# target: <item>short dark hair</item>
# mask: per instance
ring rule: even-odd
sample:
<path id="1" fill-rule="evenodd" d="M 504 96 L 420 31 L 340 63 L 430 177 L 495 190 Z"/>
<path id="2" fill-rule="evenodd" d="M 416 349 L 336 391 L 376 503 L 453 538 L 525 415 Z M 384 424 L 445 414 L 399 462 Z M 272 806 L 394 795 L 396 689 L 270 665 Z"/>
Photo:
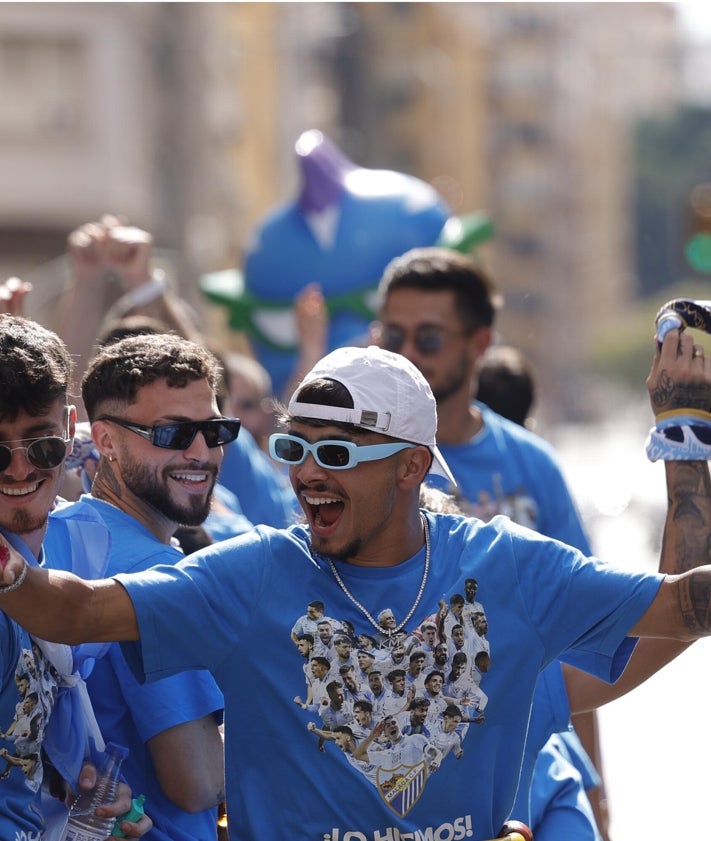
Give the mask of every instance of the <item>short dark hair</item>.
<path id="1" fill-rule="evenodd" d="M 128 337 L 99 350 L 90 362 L 81 384 L 82 397 L 87 414 L 91 422 L 95 419 L 98 406 L 111 401 L 128 404 L 133 403 L 140 388 L 164 379 L 169 387 L 183 388 L 193 381 L 206 380 L 213 391 L 217 390 L 219 379 L 219 366 L 214 356 L 203 347 L 172 333 L 163 333 Z"/>
<path id="2" fill-rule="evenodd" d="M 56 400 L 62 399 L 66 401 L 72 373 L 72 359 L 64 343 L 56 334 L 27 318 L 0 313 L 0 419 L 14 419 L 21 410 L 33 416 L 45 414 Z"/>
<path id="3" fill-rule="evenodd" d="M 445 676 L 443 672 L 439 670 L 432 670 L 428 672 L 424 680 L 425 685 L 430 682 L 432 678 L 436 677 L 440 677 L 444 682 Z"/>
<path id="4" fill-rule="evenodd" d="M 378 309 L 382 308 L 391 292 L 396 289 L 415 289 L 434 292 L 451 291 L 455 294 L 456 309 L 466 330 L 472 330 L 478 327 L 493 327 L 497 310 L 501 307 L 503 300 L 488 275 L 469 257 L 451 249 L 439 247 L 413 249 L 393 259 L 386 267 L 378 288 Z"/>
<path id="5" fill-rule="evenodd" d="M 490 347 L 482 359 L 478 371 L 478 390 L 475 398 L 487 405 L 495 412 L 523 426 L 528 418 L 535 399 L 535 376 L 531 364 L 519 350 L 510 346 L 501 345 Z"/>
<path id="6" fill-rule="evenodd" d="M 320 405 L 348 408 L 353 408 L 354 404 L 352 396 L 346 387 L 338 381 L 328 378 L 317 378 L 297 388 L 298 402 Z M 279 426 L 286 427 L 292 420 L 315 427 L 333 426 L 348 431 L 364 431 L 355 425 L 338 421 L 298 417 L 291 416 L 285 408 L 277 404 L 277 410 L 276 420 Z"/>

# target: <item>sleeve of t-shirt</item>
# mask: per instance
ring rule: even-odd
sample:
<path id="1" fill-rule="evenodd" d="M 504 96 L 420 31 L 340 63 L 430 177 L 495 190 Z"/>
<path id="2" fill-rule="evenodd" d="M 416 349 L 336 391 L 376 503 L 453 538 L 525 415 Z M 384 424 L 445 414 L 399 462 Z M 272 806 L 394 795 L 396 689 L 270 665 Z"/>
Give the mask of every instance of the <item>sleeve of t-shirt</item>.
<path id="1" fill-rule="evenodd" d="M 122 643 L 122 652 L 139 681 L 155 681 L 188 669 L 208 669 L 214 672 L 238 644 L 244 628 L 249 627 L 264 601 L 265 578 L 270 565 L 262 560 L 270 550 L 269 537 L 275 530 L 257 527 L 244 535 L 208 547 L 192 554 L 175 566 L 159 566 L 139 574 L 118 574 L 114 577 L 127 590 L 135 609 L 141 638 L 139 643 Z"/>
<path id="2" fill-rule="evenodd" d="M 174 726 L 198 719 L 222 709 L 224 705 L 223 697 L 210 673 L 202 670 L 190 670 L 152 683 L 140 684 L 125 661 L 119 646 L 112 646 L 108 655 L 123 695 L 123 701 L 129 709 L 137 731 L 144 742 Z"/>
<path id="3" fill-rule="evenodd" d="M 560 543 L 549 541 L 542 537 L 532 537 L 532 533 L 512 526 L 510 531 L 519 587 L 525 601 L 532 627 L 545 630 L 545 644 L 552 659 L 558 658 L 608 681 L 615 681 L 623 670 L 636 643 L 628 634 L 655 598 L 664 576 L 658 574 L 632 573 L 605 563 L 594 557 L 588 558 Z"/>

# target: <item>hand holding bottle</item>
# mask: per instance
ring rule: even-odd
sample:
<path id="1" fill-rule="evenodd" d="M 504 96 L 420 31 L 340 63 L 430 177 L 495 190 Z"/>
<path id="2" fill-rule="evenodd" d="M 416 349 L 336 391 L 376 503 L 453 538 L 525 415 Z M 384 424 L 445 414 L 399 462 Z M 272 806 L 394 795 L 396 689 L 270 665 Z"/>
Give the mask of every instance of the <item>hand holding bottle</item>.
<path id="1" fill-rule="evenodd" d="M 71 808 L 62 841 L 105 841 L 109 839 L 117 826 L 124 837 L 139 838 L 149 832 L 153 825 L 151 819 L 145 814 L 141 817 L 131 810 L 134 804 L 130 787 L 119 780 L 121 764 L 127 753 L 125 748 L 109 742 L 97 768 L 89 764 L 84 766 L 79 781 L 80 792 Z"/>

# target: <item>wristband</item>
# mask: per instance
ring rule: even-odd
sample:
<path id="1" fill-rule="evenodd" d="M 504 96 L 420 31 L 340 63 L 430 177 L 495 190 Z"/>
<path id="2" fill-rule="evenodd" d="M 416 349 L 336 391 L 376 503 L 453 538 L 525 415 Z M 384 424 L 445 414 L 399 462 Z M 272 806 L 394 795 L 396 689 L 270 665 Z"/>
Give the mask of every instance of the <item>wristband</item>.
<path id="1" fill-rule="evenodd" d="M 655 427 L 650 430 L 645 447 L 647 456 L 652 463 L 658 460 L 669 461 L 707 461 L 711 459 L 711 425 L 705 424 L 685 425 L 667 426 L 661 429 Z M 710 442 L 706 444 L 699 436 L 700 434 Z"/>
<path id="2" fill-rule="evenodd" d="M 2 595 L 13 591 L 19 588 L 23 583 L 28 573 L 29 565 L 25 562 L 21 571 L 15 581 L 11 584 L 3 586 L 0 586 L 0 595 Z"/>
<path id="3" fill-rule="evenodd" d="M 688 408 L 665 411 L 655 416 L 655 421 L 658 428 L 665 422 L 671 421 L 673 425 L 681 426 L 687 423 L 692 424 L 697 423 L 700 421 L 705 425 L 711 426 L 711 412 L 698 409 Z"/>

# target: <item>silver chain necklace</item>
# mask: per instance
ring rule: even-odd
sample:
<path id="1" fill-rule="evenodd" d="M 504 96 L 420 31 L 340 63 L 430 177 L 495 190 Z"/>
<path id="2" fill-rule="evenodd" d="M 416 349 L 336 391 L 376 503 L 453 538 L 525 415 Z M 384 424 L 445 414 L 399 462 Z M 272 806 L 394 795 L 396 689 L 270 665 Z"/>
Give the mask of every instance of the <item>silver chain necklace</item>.
<path id="1" fill-rule="evenodd" d="M 422 579 L 414 603 L 405 617 L 395 628 L 386 631 L 370 613 L 364 605 L 356 599 L 348 589 L 341 577 L 335 565 L 330 557 L 325 558 L 339 586 L 348 598 L 363 614 L 369 621 L 373 627 L 381 633 L 385 633 L 389 636 L 403 629 L 411 618 L 418 606 L 425 588 L 429 571 L 431 551 L 429 522 L 425 516 L 421 515 L 424 531 L 426 552 Z"/>

